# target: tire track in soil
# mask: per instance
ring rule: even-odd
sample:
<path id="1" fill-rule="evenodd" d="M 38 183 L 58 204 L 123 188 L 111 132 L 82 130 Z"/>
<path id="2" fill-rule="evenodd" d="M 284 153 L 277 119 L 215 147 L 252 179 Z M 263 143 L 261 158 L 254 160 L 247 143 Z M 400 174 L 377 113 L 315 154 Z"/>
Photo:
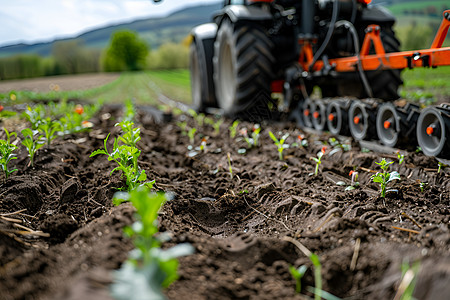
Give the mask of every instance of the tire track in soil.
<path id="1" fill-rule="evenodd" d="M 377 195 L 377 187 L 369 182 L 371 173 L 360 171 L 361 189 L 347 192 L 333 183 L 338 178 L 348 178 L 347 174 L 355 164 L 374 171 L 381 155 L 376 153 L 363 154 L 354 144 L 354 150 L 325 158 L 321 175 L 314 177 L 308 175 L 314 168 L 310 159 L 322 146 L 312 141 L 325 138 L 308 135 L 311 146 L 307 149 L 287 149 L 285 162 L 278 161 L 275 147 L 267 135 L 268 131 L 289 130 L 294 138 L 299 131 L 286 125 L 265 126 L 261 136 L 261 147 L 251 150 L 244 156 L 237 154 L 237 149 L 246 145 L 243 141 L 232 141 L 228 136 L 229 120 L 223 124 L 219 136 L 214 136 L 213 129 L 208 126 L 196 129 L 209 137 L 208 152 L 190 158 L 187 154 L 188 137 L 181 136 L 175 120 L 166 124 L 157 124 L 141 112 L 139 118 L 142 127 L 141 164 L 156 182 L 156 188 L 174 193 L 174 198 L 164 206 L 160 214 L 160 231 L 170 231 L 174 237 L 166 246 L 189 241 L 196 249 L 196 254 L 180 259 L 180 279 L 168 288 L 167 295 L 171 300 L 187 296 L 194 299 L 302 299 L 295 292 L 295 283 L 288 271 L 289 265 L 306 265 L 310 268 L 303 279 L 303 286 L 314 286 L 311 263 L 292 243 L 282 240 L 283 235 L 295 238 L 320 257 L 323 267 L 324 289 L 338 296 L 360 299 L 383 299 L 392 298 L 400 281 L 400 265 L 404 259 L 420 259 L 422 264 L 415 296 L 421 299 L 440 299 L 449 293 L 447 283 L 450 277 L 449 191 L 448 168 L 440 175 L 427 170 L 436 166 L 435 160 L 408 152 L 405 166 L 393 165 L 404 178 L 393 186 L 399 191 L 384 202 Z M 131 244 L 122 234 L 121 228 L 132 223 L 132 209 L 128 204 L 113 208 L 110 201 L 115 189 L 124 185 L 118 174 L 108 177 L 113 166 L 103 157 L 88 158 L 91 151 L 102 147 L 106 132 L 119 133 L 113 125 L 122 112 L 117 105 L 104 108 L 94 122 L 96 130 L 55 143 L 51 149 L 38 153 L 35 169 L 27 168 L 25 154 L 21 152 L 15 166 L 20 170 L 1 186 L 0 213 L 12 212 L 22 208 L 33 210 L 34 218 L 24 217 L 30 227 L 52 233 L 51 237 L 26 240 L 31 246 L 0 233 L 1 243 L 0 289 L 3 299 L 109 299 L 106 287 L 111 280 L 109 273 L 124 261 Z M 227 152 L 232 155 L 234 179 L 229 179 Z M 19 189 L 20 181 L 33 187 L 39 197 L 32 197 L 25 187 Z M 350 268 L 358 239 L 360 247 L 354 270 Z M 429 182 L 429 188 L 421 194 L 418 181 Z M 14 195 L 29 195 L 26 201 L 15 200 Z M 415 234 L 395 229 L 391 226 L 419 231 Z M 420 228 L 402 213 L 415 220 Z M 2 222 L 0 228 L 10 225 Z M 114 118 L 106 118 L 108 112 Z M 189 118 L 189 126 L 195 126 Z"/>

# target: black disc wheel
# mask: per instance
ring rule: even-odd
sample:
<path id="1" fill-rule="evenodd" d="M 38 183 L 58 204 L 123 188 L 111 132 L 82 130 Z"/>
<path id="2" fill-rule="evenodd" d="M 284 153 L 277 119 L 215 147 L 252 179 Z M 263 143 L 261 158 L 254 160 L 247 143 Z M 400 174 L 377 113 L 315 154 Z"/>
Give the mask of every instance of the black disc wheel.
<path id="1" fill-rule="evenodd" d="M 326 104 L 322 101 L 315 101 L 312 111 L 312 122 L 314 129 L 319 130 L 317 131 L 322 131 L 326 130 L 327 124 L 326 108 Z"/>
<path id="2" fill-rule="evenodd" d="M 218 31 L 216 40 L 214 44 L 214 56 L 213 61 L 214 81 L 218 105 L 226 115 L 234 115 L 248 112 L 258 106 L 256 111 L 263 112 L 267 107 L 270 100 L 270 84 L 272 80 L 272 67 L 274 60 L 272 53 L 273 44 L 263 29 L 254 25 L 245 25 L 237 26 L 226 19 L 220 26 Z"/>
<path id="3" fill-rule="evenodd" d="M 417 135 L 418 143 L 422 150 L 426 155 L 439 157 L 447 159 L 450 158 L 450 115 L 449 111 L 444 111 L 434 107 L 426 107 L 421 113 L 417 122 Z"/>
<path id="4" fill-rule="evenodd" d="M 348 109 L 351 101 L 343 101 L 333 101 L 328 104 L 326 113 L 327 119 L 327 127 L 331 134 L 336 135 L 349 135 L 348 114 Z"/>
<path id="5" fill-rule="evenodd" d="M 401 120 L 399 115 L 395 107 L 392 103 L 383 103 L 379 108 L 377 114 L 376 124 L 377 134 L 380 142 L 387 146 L 391 147 L 395 147 L 399 141 L 399 137 L 401 134 L 401 126 L 400 124 Z"/>
<path id="6" fill-rule="evenodd" d="M 348 115 L 349 121 L 349 126 L 351 134 L 355 140 L 369 140 L 375 137 L 376 133 L 374 127 L 375 129 L 375 108 L 368 104 L 361 101 L 354 101 L 350 107 Z"/>
<path id="7" fill-rule="evenodd" d="M 313 128 L 312 113 L 314 110 L 314 102 L 310 99 L 308 98 L 303 101 L 301 109 L 302 115 L 302 122 L 304 126 L 309 128 Z"/>

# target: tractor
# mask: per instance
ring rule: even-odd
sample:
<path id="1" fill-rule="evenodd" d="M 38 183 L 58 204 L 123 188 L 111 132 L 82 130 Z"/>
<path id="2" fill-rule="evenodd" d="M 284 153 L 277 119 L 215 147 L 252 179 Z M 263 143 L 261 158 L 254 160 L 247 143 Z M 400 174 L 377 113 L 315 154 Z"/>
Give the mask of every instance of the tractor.
<path id="1" fill-rule="evenodd" d="M 387 146 L 414 145 L 417 141 L 427 155 L 450 159 L 450 105 L 428 108 L 422 111 L 416 104 L 408 103 L 399 106 L 394 101 L 399 98 L 398 89 L 402 83 L 401 72 L 404 68 L 450 66 L 450 48 L 442 48 L 450 23 L 450 10 L 444 12 L 443 20 L 430 49 L 399 52 L 400 44 L 392 27 L 396 20 L 390 12 L 381 6 L 371 5 L 371 0 L 226 0 L 221 9 L 213 15 L 212 22 L 195 27 L 191 32 L 190 59 L 192 104 L 197 111 L 205 111 L 211 108 L 217 108 L 225 115 L 233 117 L 268 117 L 272 109 L 283 112 L 300 125 L 322 131 L 326 130 L 336 135 L 350 135 L 358 141 L 376 139 Z M 321 100 L 311 100 L 310 96 L 319 86 L 321 94 Z"/>

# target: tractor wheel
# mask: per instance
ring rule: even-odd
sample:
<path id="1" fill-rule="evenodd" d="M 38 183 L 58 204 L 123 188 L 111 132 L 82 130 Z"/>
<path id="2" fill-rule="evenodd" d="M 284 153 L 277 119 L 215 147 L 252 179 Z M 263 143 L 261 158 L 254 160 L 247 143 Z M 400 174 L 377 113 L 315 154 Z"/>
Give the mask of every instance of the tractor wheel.
<path id="1" fill-rule="evenodd" d="M 211 106 L 215 101 L 214 89 L 212 77 L 212 67 L 210 62 L 212 61 L 212 42 L 205 40 L 201 42 L 194 40 L 190 46 L 190 66 L 189 64 L 191 79 L 191 87 L 192 103 L 193 109 L 199 112 L 203 112 L 207 106 Z"/>
<path id="2" fill-rule="evenodd" d="M 245 117 L 245 114 L 254 114 L 262 116 L 266 113 L 268 101 L 270 101 L 270 85 L 272 78 L 272 67 L 274 60 L 272 53 L 273 44 L 263 29 L 256 25 L 249 25 L 247 24 L 239 26 L 233 24 L 228 20 L 226 20 L 220 25 L 214 46 L 214 56 L 213 60 L 214 80 L 217 101 L 218 105 L 226 115 L 236 116 L 237 115 Z"/>

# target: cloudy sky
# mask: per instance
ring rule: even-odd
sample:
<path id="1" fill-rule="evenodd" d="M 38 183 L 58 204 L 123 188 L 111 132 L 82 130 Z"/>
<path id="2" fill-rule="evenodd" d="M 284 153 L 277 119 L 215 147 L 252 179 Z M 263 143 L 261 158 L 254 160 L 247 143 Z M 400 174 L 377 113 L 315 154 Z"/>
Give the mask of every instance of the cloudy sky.
<path id="1" fill-rule="evenodd" d="M 151 0 L 0 0 L 0 46 L 22 42 L 35 42 L 48 41 L 56 38 L 75 36 L 88 30 L 110 24 L 114 24 L 150 16 L 163 16 L 180 8 L 197 4 L 206 4 L 215 3 L 220 0 L 164 0 L 156 4 Z"/>

